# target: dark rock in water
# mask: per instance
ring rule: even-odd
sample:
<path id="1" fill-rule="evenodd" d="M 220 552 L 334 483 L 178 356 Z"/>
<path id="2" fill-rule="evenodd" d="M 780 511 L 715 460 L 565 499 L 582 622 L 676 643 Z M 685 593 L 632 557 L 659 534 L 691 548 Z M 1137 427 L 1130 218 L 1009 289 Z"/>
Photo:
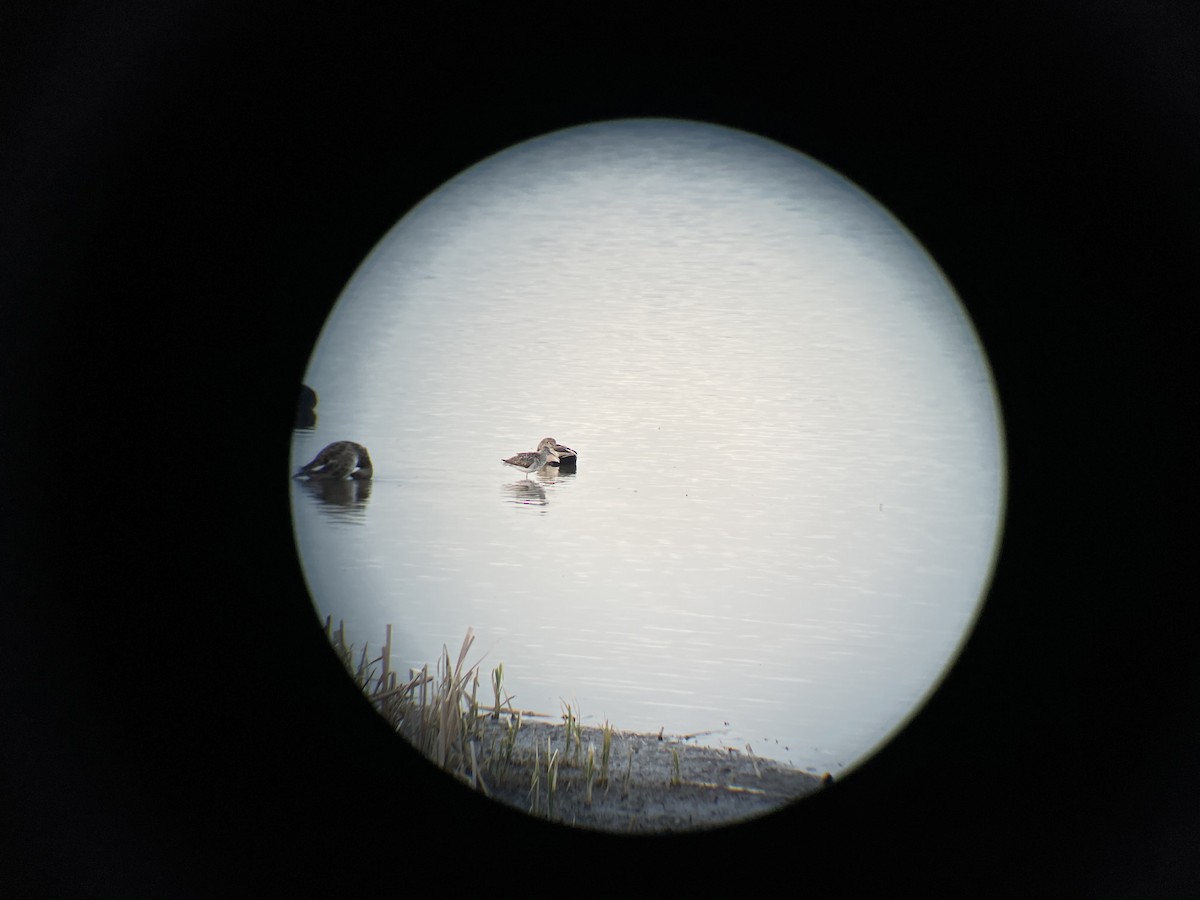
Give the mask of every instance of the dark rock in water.
<path id="1" fill-rule="evenodd" d="M 294 428 L 314 428 L 317 418 L 315 410 L 318 400 L 315 390 L 302 384 L 297 403 Z"/>

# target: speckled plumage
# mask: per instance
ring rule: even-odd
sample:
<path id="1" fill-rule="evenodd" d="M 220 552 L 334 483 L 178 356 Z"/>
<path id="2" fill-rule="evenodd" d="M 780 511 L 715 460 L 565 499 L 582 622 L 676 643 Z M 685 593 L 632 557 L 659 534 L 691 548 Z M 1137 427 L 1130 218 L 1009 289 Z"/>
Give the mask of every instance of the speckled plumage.
<path id="1" fill-rule="evenodd" d="M 521 452 L 507 459 L 500 460 L 504 464 L 523 471 L 527 478 L 530 473 L 542 468 L 551 458 L 558 461 L 559 457 L 555 449 L 555 441 L 551 438 L 547 438 L 540 441 L 537 452 Z"/>

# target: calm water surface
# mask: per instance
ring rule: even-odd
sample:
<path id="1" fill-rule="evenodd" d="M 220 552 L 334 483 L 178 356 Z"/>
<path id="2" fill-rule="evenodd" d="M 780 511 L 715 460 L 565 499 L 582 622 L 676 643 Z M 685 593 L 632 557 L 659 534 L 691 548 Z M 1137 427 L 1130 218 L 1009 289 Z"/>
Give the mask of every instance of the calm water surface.
<path id="1" fill-rule="evenodd" d="M 292 486 L 298 548 L 320 618 L 344 619 L 350 640 L 378 647 L 393 624 L 393 668 L 418 667 L 459 646 L 471 626 L 484 673 L 501 661 L 516 706 L 556 715 L 568 701 L 592 724 L 609 720 L 622 729 L 706 734 L 703 741 L 838 774 L 860 762 L 906 719 L 947 669 L 976 615 L 991 571 L 1003 509 L 1004 467 L 1000 421 L 986 360 L 949 284 L 907 232 L 850 183 L 798 153 L 746 134 L 697 124 L 647 120 L 576 128 L 521 145 L 468 170 L 425 201 L 385 237 L 346 289 L 319 340 L 304 380 L 320 395 L 317 428 L 295 432 L 292 472 L 333 439 L 368 445 L 377 471 L 374 482 Z M 578 473 L 525 476 L 499 462 L 549 435 L 579 451 Z"/>

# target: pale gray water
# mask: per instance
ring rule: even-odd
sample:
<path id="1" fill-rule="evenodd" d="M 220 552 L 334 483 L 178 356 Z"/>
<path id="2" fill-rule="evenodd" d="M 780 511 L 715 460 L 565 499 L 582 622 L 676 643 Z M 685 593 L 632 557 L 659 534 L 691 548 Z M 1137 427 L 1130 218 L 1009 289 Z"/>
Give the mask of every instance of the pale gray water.
<path id="1" fill-rule="evenodd" d="M 968 320 L 938 269 L 902 227 L 840 176 L 787 148 L 738 132 L 691 123 L 646 120 L 575 128 L 510 149 L 460 175 L 416 208 L 384 238 L 347 287 L 318 343 L 305 380 L 320 395 L 317 429 L 295 433 L 292 472 L 331 440 L 352 439 L 369 447 L 377 475 L 370 485 L 340 484 L 340 499 L 295 481 L 293 495 L 298 546 L 320 618 L 345 619 L 350 639 L 377 647 L 393 623 L 393 668 L 431 664 L 473 626 L 485 673 L 501 661 L 517 706 L 557 714 L 567 700 L 590 722 L 672 733 L 716 732 L 706 740 L 838 775 L 870 755 L 936 685 L 977 615 L 999 537 L 1005 480 L 1002 431 L 988 368 Z M 579 451 L 578 474 L 525 478 L 498 462 L 549 435 Z"/>

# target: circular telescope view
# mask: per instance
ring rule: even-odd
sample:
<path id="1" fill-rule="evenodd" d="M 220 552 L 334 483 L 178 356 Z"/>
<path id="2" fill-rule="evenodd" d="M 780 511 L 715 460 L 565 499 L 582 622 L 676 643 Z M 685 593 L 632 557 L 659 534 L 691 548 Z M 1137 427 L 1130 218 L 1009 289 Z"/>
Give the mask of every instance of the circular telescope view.
<path id="1" fill-rule="evenodd" d="M 798 151 L 755 135 L 696 121 L 644 119 L 600 122 L 538 136 L 477 163 L 430 194 L 382 237 L 336 301 L 304 373 L 289 473 L 298 556 L 332 649 L 380 715 L 435 764 L 494 800 L 572 828 L 659 833 L 720 827 L 769 813 L 846 780 L 918 711 L 952 666 L 984 603 L 1001 537 L 1007 478 L 1002 420 L 987 358 L 962 304 L 930 255 L 888 211 L 841 175 Z"/>

